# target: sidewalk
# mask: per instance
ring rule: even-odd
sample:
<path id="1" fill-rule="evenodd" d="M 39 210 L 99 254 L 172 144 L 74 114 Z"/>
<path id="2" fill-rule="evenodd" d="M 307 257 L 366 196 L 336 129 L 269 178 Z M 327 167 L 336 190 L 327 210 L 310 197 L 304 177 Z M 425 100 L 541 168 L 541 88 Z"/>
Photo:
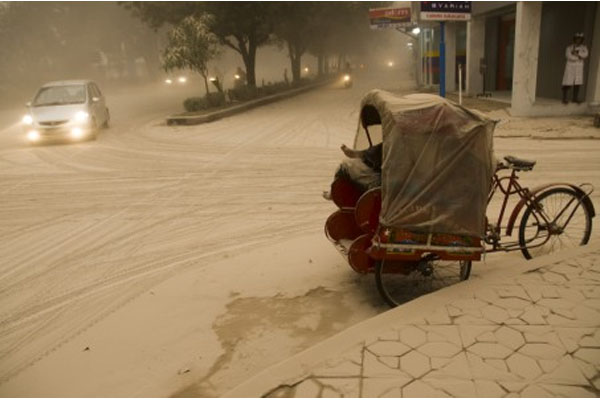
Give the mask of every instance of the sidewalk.
<path id="1" fill-rule="evenodd" d="M 511 266 L 499 264 L 482 278 L 467 281 L 422 297 L 357 325 L 293 357 L 264 371 L 225 394 L 224 397 L 521 397 L 598 397 L 600 393 L 600 245 L 595 244 L 528 261 L 518 262 Z"/>

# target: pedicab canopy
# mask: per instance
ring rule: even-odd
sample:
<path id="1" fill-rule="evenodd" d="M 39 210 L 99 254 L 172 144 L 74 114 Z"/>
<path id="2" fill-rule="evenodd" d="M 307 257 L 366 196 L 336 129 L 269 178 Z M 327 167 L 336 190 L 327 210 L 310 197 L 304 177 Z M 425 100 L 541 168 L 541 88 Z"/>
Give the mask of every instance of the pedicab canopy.
<path id="1" fill-rule="evenodd" d="M 495 159 L 493 153 L 493 131 L 496 123 L 481 113 L 467 109 L 438 96 L 429 94 L 416 94 L 401 96 L 379 90 L 373 90 L 364 96 L 361 106 L 361 123 L 368 131 L 368 126 L 381 124 L 383 144 L 382 177 L 382 208 L 380 216 L 380 226 L 424 233 L 442 233 L 483 237 L 485 229 L 485 215 L 488 196 L 495 167 Z"/>

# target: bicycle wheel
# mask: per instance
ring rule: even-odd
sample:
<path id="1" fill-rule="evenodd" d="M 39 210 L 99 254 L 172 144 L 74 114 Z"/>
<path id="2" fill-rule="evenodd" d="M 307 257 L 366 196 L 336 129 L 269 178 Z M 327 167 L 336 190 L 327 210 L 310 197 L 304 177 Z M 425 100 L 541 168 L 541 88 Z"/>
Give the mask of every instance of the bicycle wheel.
<path id="1" fill-rule="evenodd" d="M 555 188 L 547 191 L 538 196 L 535 204 L 531 205 L 524 211 L 519 230 L 519 244 L 525 258 L 530 259 L 560 250 L 587 244 L 589 240 L 592 226 L 591 212 L 585 204 L 579 201 L 581 197 L 578 193 L 571 189 L 565 188 Z M 540 210 L 535 208 L 536 203 Z"/>
<path id="2" fill-rule="evenodd" d="M 423 260 L 412 264 L 386 261 L 378 261 L 375 268 L 375 278 L 378 291 L 387 304 L 393 307 L 414 299 L 421 295 L 429 293 L 469 278 L 472 262 L 466 261 Z"/>

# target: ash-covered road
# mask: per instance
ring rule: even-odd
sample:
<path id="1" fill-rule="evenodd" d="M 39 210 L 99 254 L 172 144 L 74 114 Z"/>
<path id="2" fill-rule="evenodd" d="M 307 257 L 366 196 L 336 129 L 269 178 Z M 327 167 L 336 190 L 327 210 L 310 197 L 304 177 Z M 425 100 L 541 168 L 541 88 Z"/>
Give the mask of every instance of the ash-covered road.
<path id="1" fill-rule="evenodd" d="M 308 234 L 319 234 L 332 206 L 320 198 L 341 156 L 339 144 L 353 142 L 360 97 L 367 89 L 396 87 L 393 75 L 379 74 L 377 78 L 366 78 L 349 91 L 331 86 L 216 122 L 194 127 L 166 127 L 161 117 L 179 106 L 181 100 L 157 90 L 146 90 L 140 97 L 133 94 L 107 95 L 114 126 L 101 133 L 97 141 L 67 145 L 29 147 L 20 141 L 17 127 L 10 124 L 0 128 L 0 394 L 12 396 L 26 395 L 93 396 L 170 395 L 174 387 L 159 389 L 160 372 L 153 371 L 158 380 L 141 385 L 134 372 L 113 379 L 99 375 L 97 386 L 31 386 L 40 372 L 37 365 L 90 328 L 168 279 L 191 270 L 202 271 L 211 286 L 206 295 L 208 305 L 212 293 L 221 292 L 243 298 L 236 272 L 225 278 L 208 268 L 217 261 Z M 537 168 L 523 177 L 524 182 L 570 181 L 600 183 L 599 141 L 536 141 L 525 139 L 500 139 L 496 141 L 497 152 L 539 159 Z M 345 302 L 349 317 L 324 333 L 331 334 L 385 309 L 365 281 L 347 277 L 336 286 L 326 289 L 333 294 L 332 308 Z M 267 275 L 286 267 L 265 261 L 239 265 L 239 272 Z M 216 373 L 214 369 L 228 364 L 217 349 L 202 361 L 209 367 L 191 374 L 197 378 Z M 222 304 L 199 317 L 209 329 L 227 304 Z M 235 383 L 225 377 L 202 393 L 215 396 Z M 301 295 L 302 281 L 282 294 Z M 281 358 L 298 345 L 282 342 Z M 250 371 L 238 372 L 229 365 L 235 376 L 247 377 Z M 311 257 L 311 248 L 304 249 L 307 259 Z"/>

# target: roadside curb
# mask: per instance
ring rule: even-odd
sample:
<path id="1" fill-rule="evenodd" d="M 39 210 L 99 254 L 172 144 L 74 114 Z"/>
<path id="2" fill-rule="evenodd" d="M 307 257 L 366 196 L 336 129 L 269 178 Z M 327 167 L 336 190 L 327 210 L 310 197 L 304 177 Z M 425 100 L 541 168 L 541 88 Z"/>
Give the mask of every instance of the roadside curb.
<path id="1" fill-rule="evenodd" d="M 295 96 L 302 93 L 330 84 L 336 80 L 334 79 L 328 79 L 323 81 L 281 93 L 268 96 L 213 112 L 207 114 L 196 116 L 190 116 L 172 115 L 166 118 L 167 125 L 196 125 L 214 121 L 222 118 L 240 113 L 257 107 Z"/>
<path id="2" fill-rule="evenodd" d="M 459 298 L 467 298 L 486 286 L 505 281 L 509 278 L 513 278 L 579 256 L 584 256 L 600 250 L 600 244 L 595 244 L 568 250 L 529 261 L 523 260 L 507 267 L 505 260 L 497 260 L 490 264 L 490 272 L 483 277 L 463 282 L 418 298 L 404 305 L 378 315 L 345 330 L 325 340 L 318 344 L 260 372 L 250 379 L 223 394 L 222 397 L 236 398 L 245 397 L 264 397 L 276 388 L 281 387 L 292 387 L 310 375 L 315 368 L 361 344 L 367 343 L 377 337 L 379 332 L 388 329 L 417 320 L 425 315 L 429 315 L 442 305 Z"/>

